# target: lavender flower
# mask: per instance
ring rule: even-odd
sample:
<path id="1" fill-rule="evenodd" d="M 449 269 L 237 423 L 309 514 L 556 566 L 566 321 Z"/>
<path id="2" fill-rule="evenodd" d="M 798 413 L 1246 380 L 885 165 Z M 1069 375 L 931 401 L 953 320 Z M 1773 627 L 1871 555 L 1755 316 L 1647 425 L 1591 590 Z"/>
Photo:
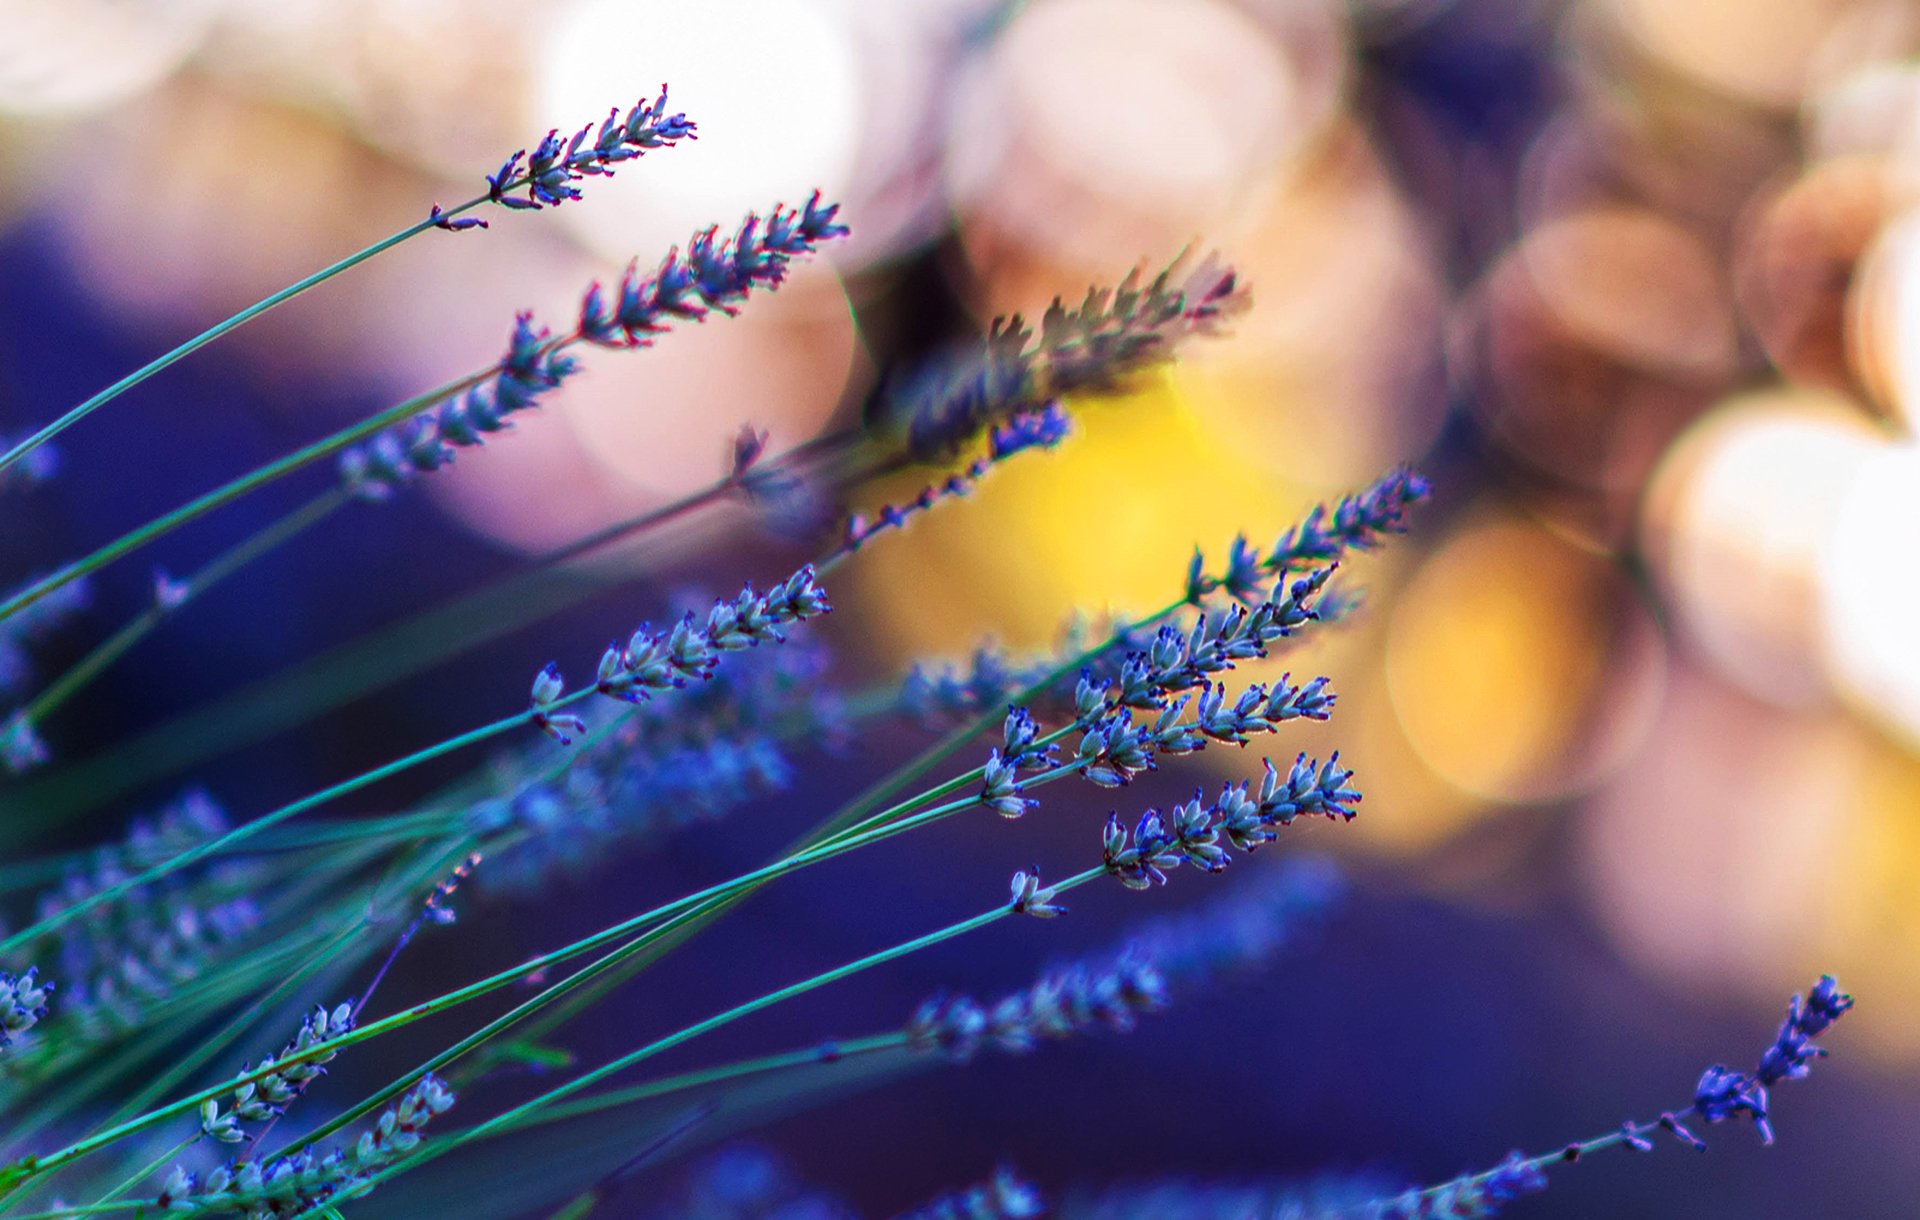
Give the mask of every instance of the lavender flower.
<path id="1" fill-rule="evenodd" d="M 1013 912 L 1041 918 L 1053 918 L 1063 913 L 1066 909 L 1054 902 L 1056 890 L 1043 886 L 1037 870 L 1016 872 L 1012 878 L 1010 907 Z"/>
<path id="2" fill-rule="evenodd" d="M 696 124 L 679 112 L 668 116 L 666 85 L 651 104 L 642 99 L 622 117 L 617 107 L 612 109 L 590 145 L 586 142 L 594 126 L 586 125 L 568 141 L 552 129 L 529 156 L 525 148 L 513 154 L 495 174 L 487 176 L 489 200 L 512 209 L 539 209 L 582 197 L 575 184 L 590 176 L 611 176 L 614 166 L 657 148 L 670 147 L 682 139 L 697 139 Z M 430 218 L 445 228 L 466 227 L 466 221 L 444 222 L 437 203 Z M 528 189 L 525 199 L 507 193 L 523 185 Z"/>
<path id="3" fill-rule="evenodd" d="M 652 274 L 640 276 L 636 265 L 630 266 L 614 299 L 609 300 L 598 284 L 591 286 L 583 300 L 577 334 L 583 339 L 610 346 L 646 346 L 675 319 L 700 321 L 713 309 L 732 315 L 754 289 L 773 289 L 783 282 L 792 259 L 815 252 L 821 242 L 844 235 L 850 230 L 836 222 L 838 204 L 824 205 L 817 190 L 799 211 L 775 204 L 764 219 L 750 212 L 733 236 L 721 240 L 717 226 L 692 237 L 683 256 L 676 247 Z"/>
<path id="4" fill-rule="evenodd" d="M 83 578 L 61 586 L 0 621 L 0 695 L 14 694 L 23 688 L 32 675 L 28 658 L 29 647 L 55 632 L 87 608 L 91 600 L 91 583 Z M 41 577 L 34 577 L 28 584 L 38 583 Z"/>
<path id="5" fill-rule="evenodd" d="M 508 350 L 491 379 L 442 404 L 341 453 L 337 467 L 348 492 L 365 499 L 385 499 L 416 477 L 452 462 L 456 448 L 480 445 L 486 435 L 505 429 L 510 415 L 530 408 L 579 370 L 565 349 L 582 340 L 610 346 L 646 346 L 675 319 L 699 321 L 715 308 L 731 315 L 754 288 L 776 288 L 794 257 L 814 253 L 820 243 L 849 231 L 834 220 L 839 205 L 823 205 L 817 191 L 799 212 L 776 204 L 765 219 L 750 213 L 732 238 L 719 240 L 717 226 L 693 236 L 683 257 L 676 247 L 653 274 L 643 278 L 630 266 L 616 301 L 609 303 L 597 282 L 584 295 L 578 329 L 561 337 L 534 326 L 530 313 L 518 314 Z M 525 201 L 501 199 L 511 206 Z"/>
<path id="6" fill-rule="evenodd" d="M 780 627 L 826 613 L 832 608 L 818 584 L 811 564 L 762 595 L 748 586 L 732 601 L 715 601 L 703 627 L 690 611 L 671 631 L 658 632 L 643 624 L 624 645 L 613 644 L 601 658 L 595 688 L 609 696 L 631 702 L 643 701 L 649 694 L 707 680 L 722 654 L 757 646 L 764 641 L 785 642 Z"/>
<path id="7" fill-rule="evenodd" d="M 1783 1081 L 1807 1077 L 1813 1061 L 1827 1054 L 1811 1041 L 1854 1005 L 1852 997 L 1841 993 L 1832 975 L 1822 975 L 1804 1001 L 1797 994 L 1790 1002 L 1788 1014 L 1774 1040 L 1751 1075 L 1717 1064 L 1708 1068 L 1697 1083 L 1693 1110 L 1709 1122 L 1718 1122 L 1744 1113 L 1750 1116 L 1765 1145 L 1774 1142 L 1768 1115 L 1768 1088 Z"/>
<path id="8" fill-rule="evenodd" d="M 1017 1176 L 1011 1168 L 1003 1165 L 987 1180 L 965 1189 L 940 1196 L 924 1206 L 902 1216 L 899 1220 L 1028 1220 L 1045 1214 L 1046 1206 L 1037 1190 Z"/>
<path id="9" fill-rule="evenodd" d="M 882 415 L 904 430 L 910 456 L 923 462 L 952 454 L 988 427 L 1027 412 L 1045 413 L 1054 399 L 1075 392 L 1112 390 L 1140 371 L 1169 360 L 1176 343 L 1188 335 L 1213 333 L 1248 302 L 1233 272 L 1210 260 L 1191 267 L 1183 256 L 1142 288 L 1136 270 L 1114 290 L 1091 288 L 1079 308 L 1069 310 L 1057 299 L 1044 315 L 1037 335 L 1019 315 L 996 320 L 977 348 L 929 364 L 884 391 Z M 1023 426 L 1007 439 L 1045 435 Z"/>
<path id="10" fill-rule="evenodd" d="M 1811 1062 L 1827 1053 L 1810 1042 L 1853 1006 L 1853 998 L 1840 992 L 1835 978 L 1824 974 L 1804 998 L 1793 996 L 1784 1023 L 1753 1074 L 1741 1073 L 1718 1064 L 1708 1068 L 1697 1082 L 1693 1104 L 1684 1113 L 1667 1112 L 1650 1122 L 1626 1122 L 1613 1132 L 1530 1159 L 1515 1151 L 1496 1169 L 1463 1176 L 1438 1185 L 1380 1200 L 1338 1215 L 1360 1220 L 1437 1220 L 1441 1218 L 1493 1216 L 1512 1199 L 1544 1190 L 1548 1184 L 1545 1171 L 1552 1164 L 1577 1162 L 1590 1152 L 1621 1145 L 1643 1153 L 1654 1150 L 1648 1136 L 1661 1131 L 1694 1149 L 1705 1152 L 1707 1145 L 1682 1121 L 1690 1113 L 1713 1123 L 1746 1114 L 1752 1119 L 1764 1142 L 1771 1145 L 1767 1086 L 1807 1076 Z"/>
<path id="11" fill-rule="evenodd" d="M 485 435 L 507 428 L 507 416 L 537 405 L 540 398 L 576 372 L 578 363 L 561 352 L 570 340 L 556 339 L 544 328 L 535 329 L 530 312 L 517 314 L 508 349 L 491 381 L 477 385 L 467 392 L 341 453 L 337 465 L 346 491 L 362 499 L 386 499 L 421 473 L 431 472 L 453 461 L 455 448 L 480 445 Z"/>
<path id="12" fill-rule="evenodd" d="M 684 1181 L 645 1214 L 660 1220 L 852 1220 L 855 1214 L 847 1205 L 822 1192 L 808 1189 L 780 1159 L 764 1148 L 749 1144 L 733 1144 L 710 1155 L 694 1166 Z"/>
<path id="13" fill-rule="evenodd" d="M 243 1124 L 261 1122 L 278 1115 L 324 1073 L 324 1064 L 330 1062 L 337 1052 L 328 1052 L 289 1065 L 263 1078 L 240 1085 L 231 1094 L 224 1112 L 216 1098 L 203 1103 L 199 1114 L 202 1134 L 222 1143 L 240 1143 L 249 1138 Z M 353 1028 L 353 1005 L 342 1003 L 331 1009 L 319 1005 L 303 1019 L 300 1030 L 279 1054 L 262 1060 L 258 1067 L 265 1068 L 341 1035 Z M 251 1064 L 239 1074 L 250 1075 L 255 1069 Z"/>
<path id="14" fill-rule="evenodd" d="M 1115 949 L 1042 972 L 1032 984 L 983 1006 L 964 994 L 937 993 L 922 1004 L 906 1025 L 910 1045 L 920 1051 L 938 1050 L 964 1063 L 985 1043 L 1007 1053 L 1027 1053 L 1041 1042 L 1074 1038 L 1100 1027 L 1123 1033 L 1133 1030 L 1137 1017 L 1162 1010 L 1176 985 L 1193 986 L 1221 973 L 1256 967 L 1294 939 L 1303 923 L 1321 914 L 1339 896 L 1341 882 L 1330 861 L 1315 856 L 1289 860 L 1277 875 L 1191 913 L 1142 923 Z"/>
<path id="15" fill-rule="evenodd" d="M 1317 505 L 1301 523 L 1283 533 L 1258 566 L 1272 574 L 1334 563 L 1346 550 L 1370 550 L 1388 536 L 1405 533 L 1408 511 L 1431 496 L 1431 484 L 1411 468 L 1399 466 L 1362 491 L 1342 498 L 1331 512 Z M 1251 553 L 1244 551 L 1245 539 L 1238 539 L 1234 549 L 1239 563 L 1230 563 L 1227 577 L 1209 582 L 1198 576 L 1203 562 L 1196 551 L 1192 585 L 1201 585 L 1204 591 L 1222 587 L 1238 598 L 1250 569 Z"/>
<path id="16" fill-rule="evenodd" d="M 33 488 L 51 481 L 58 473 L 60 461 L 58 448 L 48 443 L 42 443 L 22 456 L 16 461 L 0 470 L 0 492 Z M 0 435 L 0 453 L 10 452 L 19 444 L 27 440 L 33 434 L 30 430 L 17 435 Z"/>
<path id="17" fill-rule="evenodd" d="M 779 648 L 749 650 L 718 669 L 707 683 L 684 690 L 669 704 L 650 702 L 633 709 L 616 729 L 599 735 L 554 776 L 551 747 L 529 747 L 499 762 L 495 791 L 469 805 L 462 820 L 489 858 L 481 879 L 489 887 L 526 895 L 557 875 L 577 876 L 613 857 L 615 848 L 654 848 L 676 831 L 732 812 L 759 796 L 788 790 L 794 778 L 791 741 L 832 752 L 845 736 L 847 716 L 839 694 L 827 677 L 828 654 L 817 638 L 795 637 Z"/>
<path id="18" fill-rule="evenodd" d="M 203 1182 L 180 1166 L 174 1169 L 154 1203 L 160 1209 L 212 1214 L 241 1212 L 250 1220 L 270 1220 L 307 1214 L 350 1187 L 363 1183 L 420 1144 L 430 1123 L 453 1106 L 455 1095 L 439 1077 L 429 1074 L 380 1115 L 352 1146 L 316 1157 L 309 1151 L 269 1160 L 231 1163 L 208 1174 Z"/>
<path id="19" fill-rule="evenodd" d="M 225 962 L 258 926 L 261 917 L 253 895 L 265 879 L 260 864 L 228 861 L 186 870 L 148 886 L 137 887 L 98 909 L 92 919 L 70 922 L 47 937 L 61 976 L 69 984 L 60 1022 L 66 1038 L 81 1044 L 111 1040 L 147 1022 L 154 1007 Z M 228 822 L 217 804 L 203 791 L 190 790 L 151 819 L 136 820 L 124 841 L 95 850 L 85 864 L 40 898 L 37 907 L 42 918 L 112 889 L 150 867 L 222 834 Z"/>
<path id="20" fill-rule="evenodd" d="M 33 1028 L 48 1012 L 48 999 L 55 989 L 54 983 L 38 981 L 37 967 L 29 967 L 18 976 L 0 970 L 0 1049 L 11 1046 L 15 1037 Z"/>
<path id="21" fill-rule="evenodd" d="M 1446 1220 L 1497 1216 L 1505 1205 L 1521 1197 L 1546 1190 L 1548 1182 L 1542 1167 L 1515 1151 L 1493 1171 L 1459 1179 L 1420 1191 L 1412 1191 L 1353 1210 L 1352 1214 L 1365 1220 Z"/>
<path id="22" fill-rule="evenodd" d="M 1250 796 L 1245 781 L 1225 785 L 1219 797 L 1205 805 L 1199 793 L 1167 814 L 1148 808 L 1130 832 L 1116 813 L 1110 815 L 1103 834 L 1103 858 L 1106 871 L 1131 889 L 1146 889 L 1166 882 L 1168 872 L 1186 862 L 1213 873 L 1223 870 L 1229 861 L 1228 846 L 1247 852 L 1276 838 L 1276 828 L 1286 826 L 1303 813 L 1353 819 L 1360 793 L 1346 786 L 1353 773 L 1339 767 L 1337 752 L 1321 765 L 1300 754 L 1284 782 L 1269 762 L 1258 796 Z"/>
<path id="23" fill-rule="evenodd" d="M 13 774 L 22 774 L 45 763 L 51 756 L 50 751 L 25 714 L 24 710 L 17 710 L 0 723 L 0 765 Z"/>

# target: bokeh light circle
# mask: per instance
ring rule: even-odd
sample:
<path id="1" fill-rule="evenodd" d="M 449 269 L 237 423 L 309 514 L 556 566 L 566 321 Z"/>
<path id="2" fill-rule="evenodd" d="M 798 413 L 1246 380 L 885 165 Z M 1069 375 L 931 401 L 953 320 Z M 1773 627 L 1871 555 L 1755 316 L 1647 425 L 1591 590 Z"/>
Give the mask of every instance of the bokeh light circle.
<path id="1" fill-rule="evenodd" d="M 753 0 L 665 0 L 640 6 L 624 0 L 582 0 L 557 20 L 541 53 L 537 92 L 541 112 L 568 124 L 598 123 L 613 105 L 630 106 L 641 90 L 650 100 L 661 81 L 670 84 L 670 109 L 684 112 L 701 126 L 698 143 L 622 166 L 616 178 L 592 182 L 587 199 L 561 207 L 558 215 L 585 244 L 608 257 L 653 256 L 710 224 L 733 225 L 748 209 L 764 209 L 776 202 L 799 203 L 816 187 L 833 199 L 845 193 L 858 150 L 862 99 L 852 38 L 846 26 L 822 4 L 799 0 L 770 5 Z"/>
<path id="2" fill-rule="evenodd" d="M 1641 530 L 1644 548 L 1680 634 L 1720 675 L 1760 699 L 1788 707 L 1804 706 L 1826 697 L 1820 654 L 1819 571 L 1845 493 L 1879 443 L 1866 417 L 1844 400 L 1821 391 L 1784 388 L 1735 398 L 1698 423 L 1667 455 L 1649 487 Z"/>
<path id="3" fill-rule="evenodd" d="M 1410 744 L 1429 768 L 1461 789 L 1487 799 L 1512 803 L 1563 799 L 1589 789 L 1622 764 L 1647 730 L 1665 684 L 1665 651 L 1648 609 L 1612 562 L 1518 516 L 1489 510 L 1466 522 L 1429 557 L 1397 597 L 1388 632 L 1385 667 L 1393 703 Z"/>

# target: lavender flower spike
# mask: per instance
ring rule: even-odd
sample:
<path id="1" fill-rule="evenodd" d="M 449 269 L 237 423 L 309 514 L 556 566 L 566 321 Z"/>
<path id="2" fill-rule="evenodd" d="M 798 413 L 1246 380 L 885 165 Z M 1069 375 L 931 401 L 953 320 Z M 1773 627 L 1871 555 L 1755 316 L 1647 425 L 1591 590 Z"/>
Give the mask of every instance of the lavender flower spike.
<path id="1" fill-rule="evenodd" d="M 657 148 L 670 147 L 682 139 L 697 139 L 696 124 L 682 113 L 666 114 L 667 88 L 664 84 L 654 102 L 639 101 L 622 116 L 618 108 L 612 109 L 589 145 L 593 124 L 582 127 L 570 140 L 560 136 L 558 129 L 550 130 L 529 156 L 525 148 L 512 154 L 495 174 L 487 176 L 489 200 L 511 209 L 536 209 L 582 198 L 575 184 L 590 176 L 611 176 L 614 166 Z M 430 219 L 440 227 L 455 229 L 485 222 L 447 221 L 436 203 Z M 527 192 L 524 199 L 507 193 L 523 186 Z"/>
<path id="2" fill-rule="evenodd" d="M 1787 1018 L 1753 1074 L 1738 1072 L 1720 1064 L 1709 1067 L 1699 1079 L 1689 1110 L 1664 1113 L 1652 1122 L 1626 1122 L 1610 1133 L 1531 1158 L 1513 1152 L 1499 1167 L 1333 1214 L 1351 1220 L 1419 1220 L 1494 1216 L 1506 1202 L 1547 1188 L 1546 1169 L 1555 1164 L 1572 1163 L 1593 1152 L 1613 1146 L 1625 1146 L 1644 1153 L 1654 1150 L 1649 1136 L 1663 1131 L 1694 1150 L 1705 1151 L 1708 1145 L 1682 1122 L 1689 1113 L 1714 1123 L 1745 1114 L 1751 1117 L 1766 1144 L 1771 1144 L 1773 1134 L 1768 1122 L 1767 1086 L 1806 1076 L 1811 1062 L 1826 1053 L 1810 1042 L 1853 1006 L 1853 998 L 1840 992 L 1835 978 L 1824 974 L 1804 999 L 1796 995 L 1790 1002 Z"/>
<path id="3" fill-rule="evenodd" d="M 673 629 L 659 632 L 643 624 L 623 646 L 615 643 L 602 655 L 596 686 L 601 693 L 630 702 L 640 702 L 654 692 L 682 687 L 709 679 L 721 653 L 754 647 L 765 641 L 785 642 L 779 628 L 829 612 L 831 606 L 810 564 L 764 594 L 756 593 L 749 584 L 733 601 L 715 601 L 703 626 L 690 611 Z"/>

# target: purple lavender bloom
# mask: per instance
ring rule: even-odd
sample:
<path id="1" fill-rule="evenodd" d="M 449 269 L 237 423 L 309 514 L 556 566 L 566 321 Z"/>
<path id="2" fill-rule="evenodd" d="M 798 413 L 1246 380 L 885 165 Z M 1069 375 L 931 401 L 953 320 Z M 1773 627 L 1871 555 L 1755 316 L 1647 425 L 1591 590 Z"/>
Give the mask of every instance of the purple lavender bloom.
<path id="1" fill-rule="evenodd" d="M 1007 1053 L 1027 1053 L 1044 1041 L 1066 1040 L 1102 1027 L 1118 1032 L 1132 1031 L 1138 1017 L 1164 1009 L 1174 988 L 1199 986 L 1224 974 L 1257 968 L 1298 938 L 1302 926 L 1322 916 L 1343 893 L 1340 875 L 1328 859 L 1303 856 L 1287 862 L 1275 875 L 1187 914 L 1155 919 L 1141 924 L 1114 949 L 1042 971 L 1032 984 L 984 1006 L 964 994 L 937 993 L 920 1006 L 907 1025 L 911 1046 L 966 1061 L 985 1043 Z"/>
<path id="2" fill-rule="evenodd" d="M 899 1220 L 1028 1220 L 1045 1214 L 1046 1207 L 1039 1193 L 1006 1166 L 1000 1166 L 989 1180 L 962 1190 L 943 1195 L 923 1206 L 903 1215 Z"/>
<path id="3" fill-rule="evenodd" d="M 590 123 L 569 139 L 561 137 L 557 128 L 549 131 L 530 156 L 525 149 L 513 153 L 496 173 L 487 176 L 489 201 L 513 209 L 536 209 L 582 198 L 575 184 L 591 176 L 611 176 L 614 166 L 656 148 L 669 147 L 683 139 L 697 139 L 696 125 L 682 113 L 666 114 L 667 88 L 664 84 L 658 97 L 651 103 L 641 100 L 622 117 L 617 107 L 612 109 L 590 145 L 587 138 L 595 130 Z M 443 228 L 462 228 L 485 222 L 445 221 L 437 203 L 429 219 Z M 528 191 L 524 199 L 507 193 L 522 186 Z"/>

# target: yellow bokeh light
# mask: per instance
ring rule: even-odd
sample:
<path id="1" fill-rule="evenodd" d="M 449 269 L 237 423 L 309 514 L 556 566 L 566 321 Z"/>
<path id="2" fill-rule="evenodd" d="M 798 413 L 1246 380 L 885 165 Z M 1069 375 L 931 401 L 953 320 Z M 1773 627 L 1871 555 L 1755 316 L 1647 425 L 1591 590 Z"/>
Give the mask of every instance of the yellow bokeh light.
<path id="1" fill-rule="evenodd" d="M 875 607 L 865 626 L 886 658 L 896 664 L 919 652 L 965 653 L 985 635 L 1017 648 L 1048 645 L 1070 613 L 1155 610 L 1179 595 L 1195 542 L 1220 557 L 1233 534 L 1244 529 L 1257 539 L 1277 533 L 1306 500 L 1273 474 L 1264 454 L 1247 452 L 1212 426 L 1204 411 L 1157 376 L 1122 400 L 1094 404 L 1076 414 L 1076 431 L 1051 456 L 1015 459 L 990 474 L 968 499 L 914 523 L 909 544 L 878 543 L 855 562 L 848 605 Z M 930 476 L 924 472 L 889 484 L 875 495 L 909 499 Z"/>
<path id="2" fill-rule="evenodd" d="M 1491 511 L 1465 524 L 1432 556 L 1395 600 L 1386 652 L 1387 676 L 1395 708 L 1411 746 L 1433 771 L 1467 792 L 1499 802 L 1558 799 L 1582 791 L 1616 768 L 1646 730 L 1664 682 L 1664 655 L 1649 618 L 1622 578 L 1605 560 L 1524 519 Z"/>

